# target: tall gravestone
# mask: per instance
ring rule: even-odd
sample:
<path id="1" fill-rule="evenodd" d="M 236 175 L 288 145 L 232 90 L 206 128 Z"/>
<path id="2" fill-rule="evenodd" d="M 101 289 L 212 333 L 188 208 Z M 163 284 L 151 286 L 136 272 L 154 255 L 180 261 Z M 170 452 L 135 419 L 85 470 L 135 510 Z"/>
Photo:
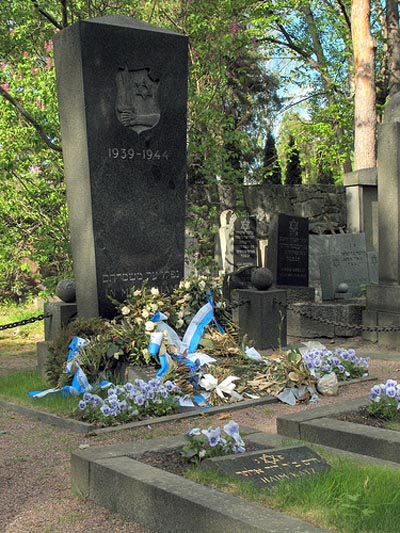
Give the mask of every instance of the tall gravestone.
<path id="1" fill-rule="evenodd" d="M 363 315 L 363 323 L 367 326 L 400 326 L 400 92 L 391 97 L 385 111 L 383 123 L 378 128 L 378 179 L 379 259 L 379 283 L 367 286 L 366 310 Z M 382 344 L 397 347 L 400 341 L 400 330 L 362 334 L 366 338 L 377 341 Z"/>
<path id="2" fill-rule="evenodd" d="M 234 224 L 233 261 L 236 268 L 248 266 L 257 266 L 257 248 L 256 223 L 256 218 L 251 216 L 249 217 L 241 217 L 236 220 Z"/>
<path id="3" fill-rule="evenodd" d="M 113 316 L 114 310 L 109 298 L 123 301 L 132 286 L 139 287 L 144 279 L 164 292 L 172 289 L 183 276 L 184 260 L 187 75 L 187 37 L 118 15 L 76 22 L 55 36 L 54 45 L 62 139 L 78 310 L 80 316 Z"/>
<path id="4" fill-rule="evenodd" d="M 309 224 L 308 219 L 296 216 L 283 214 L 277 214 L 272 217 L 270 225 L 269 236 L 267 259 L 267 265 L 273 273 L 275 281 L 277 286 L 294 286 L 307 287 L 309 278 Z"/>

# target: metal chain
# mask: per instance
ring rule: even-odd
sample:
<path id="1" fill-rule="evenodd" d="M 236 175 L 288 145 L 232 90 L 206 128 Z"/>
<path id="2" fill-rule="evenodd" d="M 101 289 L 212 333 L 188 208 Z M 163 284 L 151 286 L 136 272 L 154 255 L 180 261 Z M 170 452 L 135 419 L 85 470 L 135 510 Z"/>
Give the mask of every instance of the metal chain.
<path id="1" fill-rule="evenodd" d="M 333 326 L 359 330 L 367 332 L 391 332 L 400 330 L 400 325 L 390 326 L 366 326 L 359 324 L 350 324 L 327 319 L 315 316 L 311 313 L 300 309 L 290 304 L 282 302 L 274 298 L 274 303 L 291 311 L 305 318 Z"/>
<path id="2" fill-rule="evenodd" d="M 243 305 L 249 304 L 250 302 L 249 298 L 248 300 L 244 300 L 241 302 L 233 303 L 225 307 L 227 308 L 224 308 L 228 311 L 230 311 L 239 307 Z"/>
<path id="3" fill-rule="evenodd" d="M 0 325 L 0 331 L 13 328 L 31 323 L 51 317 L 51 313 L 44 313 L 46 314 L 41 314 L 35 317 L 30 317 L 32 318 L 22 320 L 18 322 L 15 322 L 3 325 Z"/>

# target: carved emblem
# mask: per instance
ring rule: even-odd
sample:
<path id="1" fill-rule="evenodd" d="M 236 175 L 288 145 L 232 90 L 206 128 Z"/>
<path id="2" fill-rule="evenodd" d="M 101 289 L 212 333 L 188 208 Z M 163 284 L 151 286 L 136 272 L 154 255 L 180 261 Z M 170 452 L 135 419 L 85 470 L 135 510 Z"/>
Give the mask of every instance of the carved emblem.
<path id="1" fill-rule="evenodd" d="M 151 69 L 147 68 L 130 70 L 126 66 L 122 69 L 120 69 L 116 76 L 117 92 L 116 111 L 118 119 L 125 127 L 139 134 L 144 131 L 152 128 L 156 126 L 160 119 L 160 111 L 158 99 L 158 92 L 159 80 L 152 79 L 149 73 Z"/>

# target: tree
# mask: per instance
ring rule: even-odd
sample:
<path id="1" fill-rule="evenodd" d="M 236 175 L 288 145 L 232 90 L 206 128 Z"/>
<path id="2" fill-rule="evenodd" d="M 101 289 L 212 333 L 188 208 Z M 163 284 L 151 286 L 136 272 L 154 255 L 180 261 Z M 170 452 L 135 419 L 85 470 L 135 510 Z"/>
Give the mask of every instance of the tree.
<path id="1" fill-rule="evenodd" d="M 354 54 L 354 68 L 355 72 L 354 79 L 354 108 L 355 122 L 354 145 L 354 170 L 373 167 L 376 163 L 376 104 L 375 81 L 375 43 L 370 31 L 370 15 L 369 0 L 352 0 L 351 18 L 352 38 Z"/>
<path id="2" fill-rule="evenodd" d="M 289 141 L 287 161 L 286 163 L 285 182 L 288 185 L 294 185 L 302 183 L 302 170 L 300 160 L 300 154 L 295 142 L 292 136 Z"/>
<path id="3" fill-rule="evenodd" d="M 264 178 L 271 183 L 276 184 L 281 184 L 281 170 L 278 158 L 278 155 L 275 143 L 275 139 L 271 132 L 268 130 L 265 143 L 264 152 L 264 158 L 263 162 L 264 172 Z"/>

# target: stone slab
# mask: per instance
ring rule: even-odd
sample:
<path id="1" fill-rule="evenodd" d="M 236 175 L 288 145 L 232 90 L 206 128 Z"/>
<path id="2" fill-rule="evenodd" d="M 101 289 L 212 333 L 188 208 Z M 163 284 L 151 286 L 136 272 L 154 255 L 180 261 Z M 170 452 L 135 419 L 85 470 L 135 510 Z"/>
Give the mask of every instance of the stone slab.
<path id="1" fill-rule="evenodd" d="M 340 284 L 344 283 L 348 285 L 350 296 L 353 297 L 361 296 L 365 290 L 369 281 L 368 276 L 369 272 L 368 263 L 368 257 L 366 252 L 345 252 L 335 255 L 321 256 L 319 260 L 322 300 L 326 301 L 335 299 L 337 289 Z"/>
<path id="2" fill-rule="evenodd" d="M 357 254 L 361 252 L 366 253 L 366 238 L 364 233 L 356 233 L 352 234 L 318 235 L 309 235 L 309 272 L 310 284 L 313 285 L 320 280 L 319 260 L 321 256 L 332 255 L 340 255 L 345 254 L 348 258 L 353 254 Z"/>
<path id="3" fill-rule="evenodd" d="M 226 474 L 238 479 L 251 482 L 262 489 L 268 489 L 273 487 L 282 481 L 290 481 L 301 477 L 315 475 L 328 470 L 329 466 L 325 460 L 316 452 L 305 446 L 291 446 L 293 447 L 280 448 L 269 450 L 263 450 L 207 459 L 201 463 L 201 467 L 206 468 L 217 469 Z"/>
<path id="4" fill-rule="evenodd" d="M 344 187 L 359 186 L 377 186 L 377 170 L 374 166 L 373 168 L 362 169 L 356 171 L 345 173 L 343 177 L 343 183 Z"/>
<path id="5" fill-rule="evenodd" d="M 275 282 L 277 286 L 308 286 L 309 278 L 309 223 L 307 218 L 299 217 L 280 213 L 272 217 L 270 223 L 268 248 L 267 259 L 267 266 L 273 273 Z"/>
<path id="6" fill-rule="evenodd" d="M 46 374 L 46 364 L 49 354 L 49 342 L 45 341 L 41 341 L 36 343 L 37 366 L 39 374 L 43 376 L 47 375 Z"/>
<path id="7" fill-rule="evenodd" d="M 93 316 L 114 317 L 115 309 L 109 298 L 124 301 L 131 287 L 139 287 L 145 279 L 162 291 L 168 292 L 179 283 L 184 271 L 185 225 L 186 140 L 187 81 L 188 73 L 187 50 L 188 38 L 121 15 L 79 21 L 54 35 L 54 46 L 62 141 L 78 311 L 80 316 L 89 317 Z"/>
<path id="8" fill-rule="evenodd" d="M 234 223 L 233 246 L 233 262 L 236 269 L 245 266 L 257 266 L 257 254 L 258 248 L 256 232 L 256 218 L 252 216 L 248 217 L 239 217 Z"/>

